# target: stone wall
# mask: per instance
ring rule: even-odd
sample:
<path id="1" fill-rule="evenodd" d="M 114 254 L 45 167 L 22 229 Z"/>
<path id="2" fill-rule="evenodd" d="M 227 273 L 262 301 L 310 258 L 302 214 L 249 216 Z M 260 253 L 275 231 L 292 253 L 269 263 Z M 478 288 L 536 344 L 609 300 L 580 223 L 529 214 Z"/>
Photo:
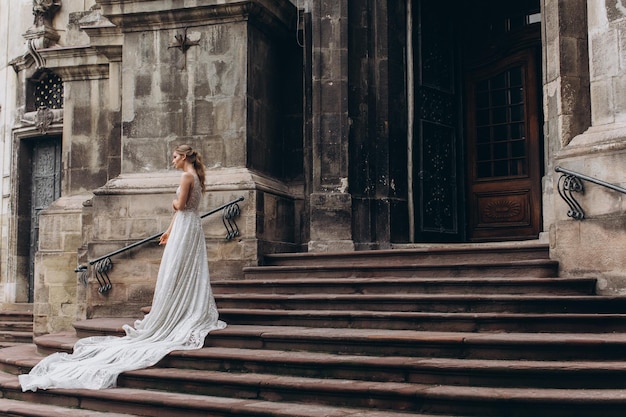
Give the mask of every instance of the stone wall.
<path id="1" fill-rule="evenodd" d="M 190 48 L 186 53 L 186 69 L 182 69 L 180 60 L 185 58 L 181 52 L 175 48 L 167 49 L 181 33 L 180 29 L 134 32 L 126 34 L 123 61 L 123 130 L 122 134 L 124 158 L 121 171 L 128 173 L 156 171 L 166 169 L 170 163 L 172 150 L 176 144 L 187 143 L 198 149 L 205 158 L 206 166 L 245 166 L 246 132 L 244 127 L 246 118 L 246 92 L 247 24 L 242 21 L 227 25 L 207 25 L 187 30 L 190 39 L 201 41 L 198 46 Z"/>
<path id="2" fill-rule="evenodd" d="M 575 137 L 555 155 L 555 165 L 626 188 L 626 107 L 622 92 L 626 78 L 626 46 L 618 40 L 624 37 L 626 18 L 626 8 L 623 2 L 591 2 L 587 3 L 588 17 L 590 86 L 592 126 L 583 133 Z M 560 262 L 561 276 L 592 276 L 598 278 L 598 290 L 605 293 L 626 293 L 626 253 L 623 249 L 626 244 L 626 196 L 590 182 L 584 181 L 585 193 L 573 193 L 585 212 L 584 220 L 574 220 L 566 216 L 568 208 L 560 198 L 555 204 L 554 223 L 551 228 L 551 255 Z"/>
<path id="3" fill-rule="evenodd" d="M 12 130 L 15 124 L 18 111 L 19 101 L 18 76 L 10 65 L 10 61 L 24 52 L 24 46 L 22 34 L 32 23 L 32 2 L 27 0 L 0 2 L 0 40 L 0 72 L 0 170 L 2 177 L 0 184 L 2 202 L 0 206 L 0 301 L 6 303 L 24 300 L 26 292 L 22 289 L 25 285 L 19 282 L 15 275 L 11 276 L 6 272 L 14 268 L 15 256 L 10 253 L 11 231 L 14 219 L 11 214 L 12 208 L 11 200 L 12 196 L 11 180 L 15 168 L 12 164 L 13 158 Z"/>
<path id="4" fill-rule="evenodd" d="M 39 248 L 37 253 L 35 267 L 35 297 L 33 301 L 34 329 L 35 336 L 57 331 L 61 329 L 71 329 L 74 322 L 78 319 L 85 318 L 83 309 L 84 303 L 84 292 L 78 281 L 78 275 L 74 271 L 77 265 L 77 249 L 82 245 L 83 233 L 82 215 L 83 211 L 83 204 L 92 194 L 78 194 L 71 197 L 62 197 L 41 213 L 39 218 L 40 232 Z"/>

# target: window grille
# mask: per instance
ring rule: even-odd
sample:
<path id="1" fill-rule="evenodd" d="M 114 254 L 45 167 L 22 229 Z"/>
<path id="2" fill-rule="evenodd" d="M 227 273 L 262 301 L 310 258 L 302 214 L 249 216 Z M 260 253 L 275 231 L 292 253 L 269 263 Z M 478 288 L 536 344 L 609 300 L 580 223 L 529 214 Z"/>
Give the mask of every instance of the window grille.
<path id="1" fill-rule="evenodd" d="M 63 108 L 63 86 L 62 79 L 57 75 L 51 72 L 47 72 L 47 76 L 42 77 L 36 85 L 35 84 L 34 96 L 36 108 L 40 108 L 43 107 L 51 109 L 59 109 Z"/>

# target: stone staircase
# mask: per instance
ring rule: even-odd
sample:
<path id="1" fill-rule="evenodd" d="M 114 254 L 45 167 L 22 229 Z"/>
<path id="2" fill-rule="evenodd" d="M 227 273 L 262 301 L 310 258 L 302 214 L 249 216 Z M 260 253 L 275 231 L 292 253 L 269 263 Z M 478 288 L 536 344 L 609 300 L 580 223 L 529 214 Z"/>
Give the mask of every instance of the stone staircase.
<path id="1" fill-rule="evenodd" d="M 26 303 L 17 303 L 13 304 L 0 304 L 0 348 L 9 347 L 27 343 L 32 343 L 33 339 L 33 319 L 32 304 Z"/>
<path id="2" fill-rule="evenodd" d="M 558 265 L 549 259 L 546 245 L 534 244 L 460 245 L 339 254 L 287 254 L 266 256 L 265 266 L 246 268 L 244 280 L 212 282 L 222 317 L 230 326 L 209 335 L 202 350 L 172 353 L 153 368 L 124 373 L 118 380 L 118 388 L 103 391 L 56 390 L 22 393 L 15 375 L 31 368 L 44 355 L 57 351 L 69 351 L 78 337 L 107 334 L 122 334 L 121 326 L 133 319 L 97 319 L 76 323 L 74 332 L 38 337 L 34 344 L 0 349 L 0 416 L 75 416 L 126 415 L 155 416 L 327 417 L 543 416 L 560 417 L 624 416 L 626 408 L 626 297 L 595 295 L 595 280 L 558 278 Z"/>

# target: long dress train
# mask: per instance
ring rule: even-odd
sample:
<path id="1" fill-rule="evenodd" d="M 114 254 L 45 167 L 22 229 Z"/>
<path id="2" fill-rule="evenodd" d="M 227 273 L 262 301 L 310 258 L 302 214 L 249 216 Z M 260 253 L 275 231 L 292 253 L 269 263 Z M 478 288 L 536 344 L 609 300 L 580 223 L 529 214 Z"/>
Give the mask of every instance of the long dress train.
<path id="1" fill-rule="evenodd" d="M 185 210 L 176 212 L 168 241 L 164 250 L 158 274 L 151 310 L 143 319 L 135 322 L 134 327 L 124 326 L 126 337 L 98 336 L 81 339 L 75 344 L 73 353 L 55 353 L 43 359 L 27 374 L 18 376 L 23 391 L 54 388 L 93 389 L 102 389 L 116 386 L 117 378 L 120 373 L 152 366 L 172 351 L 197 349 L 202 347 L 206 336 L 211 330 L 226 328 L 226 323 L 218 319 L 218 312 L 210 285 L 205 241 L 200 218 L 197 211 L 201 198 L 201 184 L 196 176 Z"/>

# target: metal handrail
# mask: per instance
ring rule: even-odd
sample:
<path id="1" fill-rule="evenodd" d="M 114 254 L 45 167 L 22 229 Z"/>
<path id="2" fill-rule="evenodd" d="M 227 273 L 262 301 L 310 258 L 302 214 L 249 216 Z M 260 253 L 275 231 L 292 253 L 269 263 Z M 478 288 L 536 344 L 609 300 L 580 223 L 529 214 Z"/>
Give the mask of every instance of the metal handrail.
<path id="1" fill-rule="evenodd" d="M 94 266 L 95 275 L 99 285 L 99 292 L 102 293 L 109 291 L 112 287 L 112 283 L 107 273 L 113 268 L 113 263 L 110 258 L 114 256 L 134 248 L 161 237 L 164 232 L 163 231 L 133 243 L 92 260 L 88 262 L 89 266 Z M 240 234 L 238 226 L 235 220 L 240 214 L 240 209 L 238 203 L 244 200 L 243 196 L 224 204 L 200 216 L 201 219 L 218 212 L 222 209 L 222 220 L 227 232 L 225 238 L 228 240 L 232 239 Z M 88 266 L 84 265 L 79 265 L 74 271 L 81 274 L 80 281 L 87 286 L 88 278 Z"/>
<path id="2" fill-rule="evenodd" d="M 578 193 L 584 194 L 584 186 L 582 180 L 587 181 L 621 193 L 626 194 L 626 188 L 621 187 L 584 174 L 556 166 L 555 171 L 562 174 L 558 181 L 557 189 L 562 199 L 568 204 L 569 208 L 567 215 L 576 220 L 583 220 L 585 216 L 584 210 L 573 194 Z"/>

